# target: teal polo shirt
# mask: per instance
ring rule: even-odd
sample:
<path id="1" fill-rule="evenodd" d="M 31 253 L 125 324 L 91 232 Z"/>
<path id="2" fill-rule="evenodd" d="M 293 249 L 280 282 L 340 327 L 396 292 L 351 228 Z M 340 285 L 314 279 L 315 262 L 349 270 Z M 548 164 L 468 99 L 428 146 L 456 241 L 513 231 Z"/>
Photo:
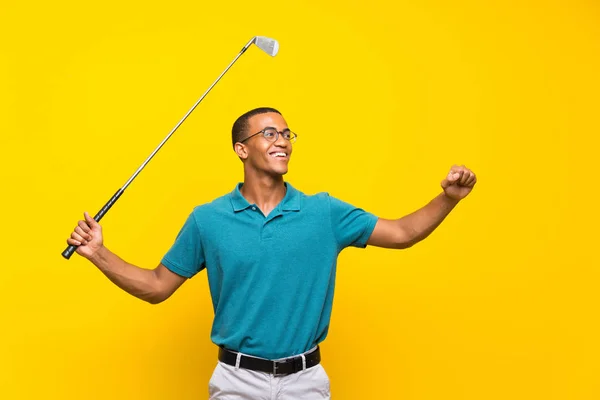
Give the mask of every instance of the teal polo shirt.
<path id="1" fill-rule="evenodd" d="M 350 246 L 364 248 L 377 222 L 377 216 L 323 193 L 308 196 L 286 183 L 286 196 L 269 215 L 265 216 L 255 204 L 250 204 L 242 195 L 240 182 L 232 192 L 193 209 L 161 263 L 178 275 L 189 278 L 206 268 L 214 312 L 211 340 L 217 345 L 247 354 L 268 359 L 277 359 L 305 352 L 324 340 L 328 333 L 334 293 L 337 259 L 343 249 Z"/>

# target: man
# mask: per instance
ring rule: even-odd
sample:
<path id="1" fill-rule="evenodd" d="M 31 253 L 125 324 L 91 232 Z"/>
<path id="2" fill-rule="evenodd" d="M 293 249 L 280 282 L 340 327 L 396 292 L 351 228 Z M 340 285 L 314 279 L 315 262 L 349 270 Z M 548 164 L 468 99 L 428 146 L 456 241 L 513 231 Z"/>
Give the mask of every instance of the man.
<path id="1" fill-rule="evenodd" d="M 383 219 L 323 193 L 308 196 L 284 181 L 296 136 L 278 111 L 271 108 L 258 108 L 245 113 L 232 126 L 232 145 L 244 168 L 244 181 L 236 186 L 232 192 L 193 209 L 170 249 L 154 270 L 145 269 L 129 264 L 104 247 L 101 226 L 85 212 L 85 221 L 80 221 L 67 242 L 78 247 L 77 253 L 91 261 L 114 283 L 132 295 L 153 304 L 165 301 L 185 281 L 206 267 L 215 315 L 210 339 L 219 347 L 219 361 L 209 382 L 210 399 L 330 399 L 328 376 L 320 364 L 319 344 L 327 336 L 333 299 L 337 256 L 344 248 L 374 246 L 398 249 L 407 248 L 424 239 L 439 225 L 460 200 L 469 194 L 476 182 L 474 173 L 463 166 L 454 166 L 441 184 L 444 191 L 422 208 L 398 220 Z"/>

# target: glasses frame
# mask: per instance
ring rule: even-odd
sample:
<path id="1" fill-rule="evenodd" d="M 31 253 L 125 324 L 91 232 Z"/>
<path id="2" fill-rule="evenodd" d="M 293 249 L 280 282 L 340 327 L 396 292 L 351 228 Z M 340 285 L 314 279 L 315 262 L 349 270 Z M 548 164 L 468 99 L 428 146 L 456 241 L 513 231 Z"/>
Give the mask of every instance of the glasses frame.
<path id="1" fill-rule="evenodd" d="M 265 128 L 264 128 L 260 131 L 247 137 L 239 142 L 239 143 L 243 143 L 251 138 L 260 134 L 263 134 L 263 137 L 268 141 L 272 143 L 274 143 L 278 141 L 280 135 L 283 135 L 284 132 L 289 132 L 291 135 L 290 140 L 283 138 L 293 144 L 297 139 L 298 135 L 294 132 L 287 128 L 282 131 L 278 131 L 276 128 L 272 127 L 267 127 Z M 266 130 L 275 130 L 276 133 L 275 138 L 273 141 L 268 140 L 264 135 Z"/>

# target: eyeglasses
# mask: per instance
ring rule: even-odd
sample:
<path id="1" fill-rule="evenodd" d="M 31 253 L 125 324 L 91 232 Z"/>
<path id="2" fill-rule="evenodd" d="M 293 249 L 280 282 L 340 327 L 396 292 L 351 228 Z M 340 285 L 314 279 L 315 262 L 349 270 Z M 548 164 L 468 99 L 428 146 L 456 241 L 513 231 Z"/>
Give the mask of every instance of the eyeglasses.
<path id="1" fill-rule="evenodd" d="M 277 129 L 270 127 L 268 127 L 254 134 L 249 136 L 241 141 L 239 142 L 242 143 L 257 135 L 262 134 L 265 139 L 270 142 L 276 142 L 280 135 L 286 140 L 290 141 L 290 143 L 294 143 L 297 138 L 297 134 L 296 134 L 288 129 L 284 129 L 283 131 L 277 131 Z"/>

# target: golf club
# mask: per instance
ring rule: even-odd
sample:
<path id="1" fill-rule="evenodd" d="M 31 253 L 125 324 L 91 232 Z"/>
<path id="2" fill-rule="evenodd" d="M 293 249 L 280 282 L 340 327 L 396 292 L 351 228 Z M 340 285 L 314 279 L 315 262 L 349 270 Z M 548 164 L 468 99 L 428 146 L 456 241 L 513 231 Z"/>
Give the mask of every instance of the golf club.
<path id="1" fill-rule="evenodd" d="M 278 53 L 279 47 L 278 42 L 274 39 L 262 36 L 255 36 L 245 45 L 239 53 L 199 99 L 183 117 L 143 163 L 129 179 L 111 198 L 94 217 L 98 223 L 121 196 L 126 189 L 160 149 L 198 105 L 216 84 L 232 66 L 243 53 L 253 44 L 268 54 L 274 57 Z M 69 259 L 76 250 L 77 246 L 71 245 L 61 253 L 64 258 Z"/>

